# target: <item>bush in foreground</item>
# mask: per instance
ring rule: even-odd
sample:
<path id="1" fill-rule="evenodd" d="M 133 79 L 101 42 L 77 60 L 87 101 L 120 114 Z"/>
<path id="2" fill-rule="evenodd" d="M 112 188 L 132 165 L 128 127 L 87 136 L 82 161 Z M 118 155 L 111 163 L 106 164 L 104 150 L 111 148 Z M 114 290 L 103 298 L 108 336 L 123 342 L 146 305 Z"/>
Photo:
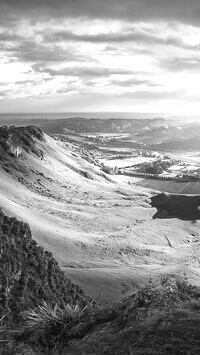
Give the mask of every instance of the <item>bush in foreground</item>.
<path id="1" fill-rule="evenodd" d="M 73 305 L 67 304 L 60 308 L 57 304 L 53 307 L 43 301 L 43 304 L 31 310 L 26 311 L 21 314 L 23 320 L 23 324 L 24 330 L 20 336 L 21 340 L 30 344 L 36 350 L 45 351 L 45 349 L 49 351 L 58 349 L 62 348 L 63 342 L 63 334 L 65 333 L 66 329 L 77 323 L 81 322 L 81 321 L 89 310 L 89 306 L 84 307 L 83 309 L 78 305 Z"/>
<path id="2" fill-rule="evenodd" d="M 160 355 L 196 355 L 200 353 L 200 339 L 199 335 L 200 323 L 200 289 L 189 284 L 186 279 L 172 276 L 168 276 L 155 283 L 151 281 L 137 292 L 125 298 L 120 302 L 104 308 L 97 308 L 92 304 L 83 308 L 78 306 L 68 305 L 61 307 L 57 305 L 53 307 L 46 302 L 21 314 L 21 328 L 16 329 L 13 335 L 12 349 L 21 349 L 16 354 L 25 355 L 33 354 L 72 355 L 145 355 L 149 354 Z M 7 354 L 15 354 L 15 351 Z"/>

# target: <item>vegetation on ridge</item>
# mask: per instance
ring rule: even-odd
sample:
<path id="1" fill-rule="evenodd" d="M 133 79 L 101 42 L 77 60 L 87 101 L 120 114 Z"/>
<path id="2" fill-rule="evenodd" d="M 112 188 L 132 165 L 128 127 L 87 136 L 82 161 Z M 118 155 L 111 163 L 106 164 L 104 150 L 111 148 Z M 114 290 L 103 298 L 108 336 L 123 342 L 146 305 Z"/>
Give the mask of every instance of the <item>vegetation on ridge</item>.
<path id="1" fill-rule="evenodd" d="M 82 309 L 76 306 L 67 305 L 62 310 L 57 306 L 53 307 L 45 304 L 23 314 L 27 332 L 22 332 L 21 337 L 18 337 L 19 345 L 23 342 L 25 350 L 27 346 L 31 349 L 30 354 L 75 355 L 145 355 L 149 354 L 162 355 L 197 355 L 200 351 L 199 329 L 200 325 L 200 289 L 191 285 L 185 279 L 169 276 L 161 279 L 157 284 L 150 281 L 142 289 L 118 303 L 101 309 L 89 305 Z"/>
<path id="2" fill-rule="evenodd" d="M 90 301 L 90 300 L 78 286 L 74 285 L 71 281 L 67 279 L 50 252 L 46 251 L 35 242 L 32 238 L 30 229 L 28 225 L 13 218 L 7 217 L 0 209 L 0 337 L 7 338 L 5 335 L 5 327 L 11 329 L 19 326 L 23 328 L 23 319 L 20 313 L 42 305 L 41 302 L 46 302 L 49 307 L 59 307 L 62 309 L 67 303 L 73 307 L 79 305 L 80 309 L 84 308 Z M 0 345 L 4 343 L 3 339 Z"/>
<path id="3" fill-rule="evenodd" d="M 167 354 L 197 355 L 200 351 L 200 340 L 199 336 L 200 322 L 200 289 L 187 283 L 185 279 L 171 276 L 162 279 L 156 283 L 151 282 L 134 294 L 125 298 L 120 302 L 104 308 L 98 308 L 83 292 L 80 288 L 74 285 L 66 278 L 49 252 L 45 251 L 32 239 L 30 229 L 28 225 L 7 216 L 0 210 L 0 349 L 6 355 L 50 354 L 75 355 L 112 355 L 127 354 L 141 355 L 154 354 L 158 355 Z"/>
<path id="4" fill-rule="evenodd" d="M 199 336 L 200 320 L 200 289 L 187 283 L 187 280 L 169 276 L 161 279 L 158 283 L 150 282 L 140 290 L 131 296 L 125 298 L 119 303 L 112 306 L 108 309 L 101 310 L 93 316 L 92 325 L 87 327 L 84 336 L 82 333 L 82 339 L 77 341 L 78 335 L 73 334 L 74 338 L 68 344 L 65 351 L 61 354 L 72 355 L 90 354 L 103 355 L 144 355 L 151 354 L 158 355 L 165 354 L 176 355 L 180 354 L 185 355 L 195 355 L 200 353 L 200 340 Z"/>

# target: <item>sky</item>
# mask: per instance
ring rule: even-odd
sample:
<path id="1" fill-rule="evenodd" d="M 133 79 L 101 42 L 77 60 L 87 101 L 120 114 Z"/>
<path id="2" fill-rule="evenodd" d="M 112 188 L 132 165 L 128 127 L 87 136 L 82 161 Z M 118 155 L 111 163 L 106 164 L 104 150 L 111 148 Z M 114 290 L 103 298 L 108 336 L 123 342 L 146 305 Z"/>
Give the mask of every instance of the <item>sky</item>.
<path id="1" fill-rule="evenodd" d="M 5 113 L 24 112 L 93 112 L 98 111 L 107 112 L 146 112 L 200 115 L 200 0 L 34 0 L 0 0 L 0 112 Z"/>

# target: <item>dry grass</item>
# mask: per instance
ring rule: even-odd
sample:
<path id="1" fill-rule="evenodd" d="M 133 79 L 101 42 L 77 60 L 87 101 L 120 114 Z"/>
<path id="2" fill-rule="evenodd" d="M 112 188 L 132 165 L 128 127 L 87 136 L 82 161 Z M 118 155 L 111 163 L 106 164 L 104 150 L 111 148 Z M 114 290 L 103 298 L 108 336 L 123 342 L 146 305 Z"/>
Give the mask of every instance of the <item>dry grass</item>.
<path id="1" fill-rule="evenodd" d="M 58 306 L 57 304 L 53 307 L 44 301 L 43 304 L 39 306 L 34 309 L 22 312 L 21 314 L 23 321 L 24 327 L 24 331 L 21 338 L 23 341 L 31 345 L 32 349 L 35 351 L 40 351 L 44 349 L 48 349 L 49 351 L 53 351 L 53 354 L 60 353 L 60 349 L 62 349 L 66 334 L 76 325 L 80 323 L 83 318 L 89 313 L 90 313 L 93 306 L 92 304 L 82 308 L 78 305 L 72 306 L 74 305 L 67 304 L 62 307 Z"/>
<path id="2" fill-rule="evenodd" d="M 64 305 L 63 308 L 59 307 L 57 304 L 53 307 L 52 307 L 44 301 L 43 304 L 32 310 L 26 311 L 22 313 L 22 316 L 25 321 L 26 327 L 30 330 L 36 332 L 43 332 L 48 328 L 54 325 L 65 325 L 71 322 L 79 319 L 82 314 L 83 310 L 77 305 L 73 306 L 69 304 Z"/>

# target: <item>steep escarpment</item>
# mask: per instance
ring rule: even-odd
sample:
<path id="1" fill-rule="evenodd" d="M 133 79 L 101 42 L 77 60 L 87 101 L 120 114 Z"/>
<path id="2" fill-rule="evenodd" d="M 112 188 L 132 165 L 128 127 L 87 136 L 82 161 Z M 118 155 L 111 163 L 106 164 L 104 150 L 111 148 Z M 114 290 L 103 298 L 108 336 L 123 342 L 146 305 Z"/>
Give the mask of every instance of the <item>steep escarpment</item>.
<path id="1" fill-rule="evenodd" d="M 10 156 L 19 157 L 23 152 L 23 150 L 27 152 L 32 152 L 40 157 L 42 156 L 42 152 L 38 150 L 35 144 L 35 140 L 43 141 L 44 139 L 44 135 L 41 130 L 37 127 L 33 126 L 21 127 L 10 126 L 10 127 L 6 126 L 2 126 L 1 128 L 0 126 L 0 144 L 1 150 L 5 153 L 12 155 Z"/>
<path id="2" fill-rule="evenodd" d="M 0 317 L 9 312 L 12 316 L 16 316 L 23 310 L 34 307 L 44 301 L 51 305 L 66 303 L 73 304 L 79 303 L 83 307 L 88 301 L 88 299 L 80 288 L 68 280 L 60 269 L 57 262 L 53 257 L 51 253 L 38 246 L 36 242 L 32 239 L 31 232 L 28 224 L 19 221 L 15 218 L 11 218 L 7 216 L 0 210 Z"/>
<path id="3" fill-rule="evenodd" d="M 40 129 L 34 126 L 21 127 L 9 126 L 2 126 L 0 129 L 0 167 L 8 173 L 18 175 L 20 171 L 25 174 L 29 172 L 28 171 L 23 161 L 27 153 L 32 153 L 36 156 L 41 159 L 43 158 L 43 152 L 38 145 L 37 142 L 44 142 L 44 135 Z"/>

